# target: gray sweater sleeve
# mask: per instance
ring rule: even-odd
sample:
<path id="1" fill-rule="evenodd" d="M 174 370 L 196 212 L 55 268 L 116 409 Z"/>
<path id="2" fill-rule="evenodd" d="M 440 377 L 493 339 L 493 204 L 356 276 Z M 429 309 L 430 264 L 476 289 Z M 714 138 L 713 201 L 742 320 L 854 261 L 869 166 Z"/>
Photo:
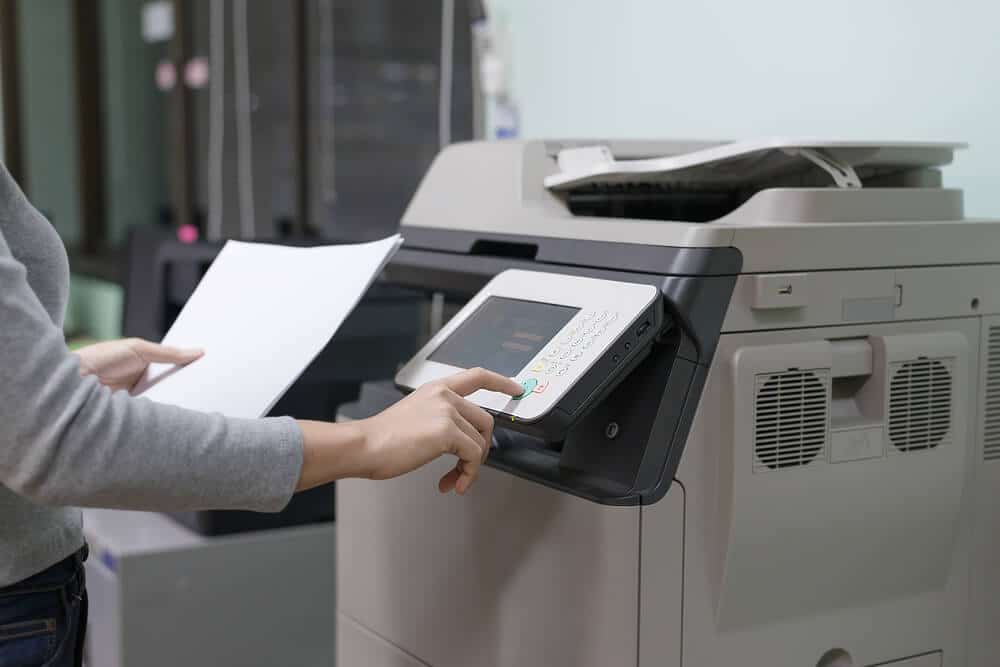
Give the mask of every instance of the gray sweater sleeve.
<path id="1" fill-rule="evenodd" d="M 27 281 L 25 266 L 14 257 L 0 232 L 0 484 L 38 503 L 162 511 L 188 509 L 245 509 L 276 512 L 288 503 L 298 479 L 303 459 L 302 432 L 291 418 L 235 419 L 158 404 L 101 386 L 94 377 L 80 377 L 78 357 L 67 350 L 61 330 L 53 323 Z"/>

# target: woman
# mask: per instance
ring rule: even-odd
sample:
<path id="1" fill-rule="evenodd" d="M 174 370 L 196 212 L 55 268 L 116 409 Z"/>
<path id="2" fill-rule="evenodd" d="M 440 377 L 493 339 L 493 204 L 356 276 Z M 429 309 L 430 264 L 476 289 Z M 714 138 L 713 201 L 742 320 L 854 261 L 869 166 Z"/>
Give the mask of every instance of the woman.
<path id="1" fill-rule="evenodd" d="M 61 329 L 67 298 L 68 264 L 58 235 L 29 203 L 4 167 L 0 166 L 0 665 L 79 665 L 86 615 L 86 597 L 82 567 L 85 551 L 78 505 L 142 510 L 239 509 L 279 512 L 295 492 L 347 477 L 386 479 L 408 472 L 446 453 L 458 456 L 457 465 L 439 481 L 439 491 L 464 494 L 475 480 L 491 439 L 493 420 L 488 413 L 460 397 L 482 388 L 517 395 L 523 389 L 509 378 L 476 368 L 419 390 L 372 419 L 343 424 L 297 421 L 286 417 L 249 420 L 195 412 L 131 397 L 128 392 L 150 362 L 188 363 L 200 357 L 199 352 L 174 349 L 135 339 L 94 345 L 73 354 L 66 349 Z"/>

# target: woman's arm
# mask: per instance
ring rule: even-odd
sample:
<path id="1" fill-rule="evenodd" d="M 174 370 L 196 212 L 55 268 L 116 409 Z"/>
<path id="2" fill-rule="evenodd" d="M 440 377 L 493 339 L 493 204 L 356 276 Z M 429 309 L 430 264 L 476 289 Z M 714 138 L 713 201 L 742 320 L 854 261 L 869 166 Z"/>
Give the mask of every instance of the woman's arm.
<path id="1" fill-rule="evenodd" d="M 442 455 L 451 454 L 458 458 L 456 466 L 439 481 L 439 490 L 443 492 L 454 490 L 461 495 L 465 493 L 478 476 L 481 464 L 485 461 L 492 440 L 493 418 L 484 410 L 461 398 L 482 388 L 518 396 L 524 389 L 513 380 L 482 369 L 472 369 L 424 386 L 381 413 L 369 419 L 346 423 L 301 422 L 305 443 L 304 464 L 297 490 L 303 490 L 333 480 L 351 477 L 386 479 L 407 473 Z"/>
<path id="2" fill-rule="evenodd" d="M 438 484 L 442 491 L 456 490 L 463 495 L 478 475 L 478 469 L 492 439 L 493 420 L 485 411 L 463 400 L 462 396 L 483 388 L 513 393 L 523 389 L 510 379 L 479 369 L 472 369 L 438 382 L 404 399 L 396 406 L 375 417 L 348 425 L 339 425 L 320 422 L 298 422 L 304 434 L 304 460 L 297 491 L 345 477 L 391 477 L 408 472 L 443 454 L 452 454 L 460 458 L 456 468 Z M 93 375 L 105 386 L 113 390 L 132 390 L 151 362 L 185 365 L 203 356 L 203 351 L 179 349 L 134 338 L 92 344 L 77 350 L 83 375 Z"/>
<path id="3" fill-rule="evenodd" d="M 94 376 L 82 377 L 78 358 L 67 350 L 61 330 L 53 324 L 27 282 L 25 267 L 13 257 L 0 233 L 0 484 L 39 503 L 149 510 L 222 509 L 281 510 L 295 490 L 347 475 L 377 477 L 392 469 L 386 462 L 394 451 L 410 463 L 425 460 L 434 451 L 469 452 L 468 444 L 454 437 L 436 444 L 406 436 L 404 425 L 385 418 L 381 423 L 396 426 L 392 436 L 377 436 L 378 419 L 368 421 L 362 436 L 357 433 L 358 425 L 300 425 L 290 418 L 234 419 L 159 404 L 102 386 Z M 439 388 L 416 393 L 402 405 L 437 406 L 452 398 Z M 473 476 L 478 469 L 467 452 L 453 475 Z M 463 403 L 464 423 L 481 418 Z M 453 418 L 448 433 L 463 429 L 462 421 Z M 423 403 L 423 395 L 440 392 L 433 401 Z M 423 422 L 430 422 L 437 413 L 427 413 Z M 308 444 L 303 441 L 303 428 L 308 432 Z"/>
<path id="4" fill-rule="evenodd" d="M 113 392 L 93 377 L 81 377 L 79 359 L 66 348 L 61 330 L 54 325 L 27 282 L 25 267 L 11 255 L 0 233 L 0 483 L 38 503 L 155 510 L 215 508 L 233 508 L 275 511 L 286 505 L 297 483 L 302 461 L 302 433 L 292 419 L 238 420 L 194 412 L 130 397 L 126 392 Z"/>

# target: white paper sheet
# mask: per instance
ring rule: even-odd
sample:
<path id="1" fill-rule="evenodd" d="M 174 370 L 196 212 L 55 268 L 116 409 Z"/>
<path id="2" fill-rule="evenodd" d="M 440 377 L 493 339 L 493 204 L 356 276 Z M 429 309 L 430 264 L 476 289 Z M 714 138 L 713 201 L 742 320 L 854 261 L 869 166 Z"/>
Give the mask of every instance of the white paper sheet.
<path id="1" fill-rule="evenodd" d="M 376 242 L 356 245 L 304 248 L 228 241 L 163 339 L 163 344 L 204 349 L 206 356 L 183 368 L 160 364 L 152 364 L 134 392 L 159 402 L 235 417 L 259 417 L 265 415 L 333 336 L 403 240 L 397 235 Z"/>

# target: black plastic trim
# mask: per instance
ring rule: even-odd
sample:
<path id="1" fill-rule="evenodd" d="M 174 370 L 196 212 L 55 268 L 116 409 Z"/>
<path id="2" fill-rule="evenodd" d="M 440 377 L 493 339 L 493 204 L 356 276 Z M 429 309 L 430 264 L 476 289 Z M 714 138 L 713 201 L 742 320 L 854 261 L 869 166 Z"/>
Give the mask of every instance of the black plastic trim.
<path id="1" fill-rule="evenodd" d="M 626 268 L 636 272 L 699 276 L 728 275 L 738 274 L 742 266 L 742 254 L 735 247 L 680 247 L 535 236 L 443 229 L 407 225 L 401 228 L 405 248 L 475 256 L 483 254 L 476 249 L 509 247 L 516 249 L 514 256 L 529 256 L 538 262 L 598 268 Z"/>
<path id="2" fill-rule="evenodd" d="M 664 322 L 654 343 L 623 363 L 617 384 L 590 388 L 593 394 L 579 414 L 560 414 L 562 431 L 556 440 L 549 429 L 526 433 L 498 420 L 494 448 L 486 464 L 526 479 L 604 505 L 633 506 L 658 502 L 669 489 L 682 456 L 742 262 L 742 255 L 733 248 L 690 249 L 454 232 L 413 233 L 414 228 L 406 228 L 407 242 L 385 270 L 381 280 L 393 285 L 443 293 L 462 303 L 503 270 L 516 268 L 655 285 L 663 296 Z M 403 396 L 391 383 L 364 384 L 359 402 L 342 407 L 339 415 L 361 419 L 382 410 Z M 419 242 L 439 247 L 418 247 Z"/>
<path id="3" fill-rule="evenodd" d="M 654 285 L 664 294 L 668 317 L 672 317 L 692 335 L 680 352 L 684 358 L 701 363 L 709 363 L 714 352 L 738 273 L 723 275 L 699 276 L 653 274 L 588 267 L 575 267 L 518 259 L 450 254 L 424 250 L 404 249 L 396 254 L 381 276 L 382 281 L 397 286 L 440 292 L 464 300 L 471 297 L 499 273 L 508 269 L 522 269 Z"/>

